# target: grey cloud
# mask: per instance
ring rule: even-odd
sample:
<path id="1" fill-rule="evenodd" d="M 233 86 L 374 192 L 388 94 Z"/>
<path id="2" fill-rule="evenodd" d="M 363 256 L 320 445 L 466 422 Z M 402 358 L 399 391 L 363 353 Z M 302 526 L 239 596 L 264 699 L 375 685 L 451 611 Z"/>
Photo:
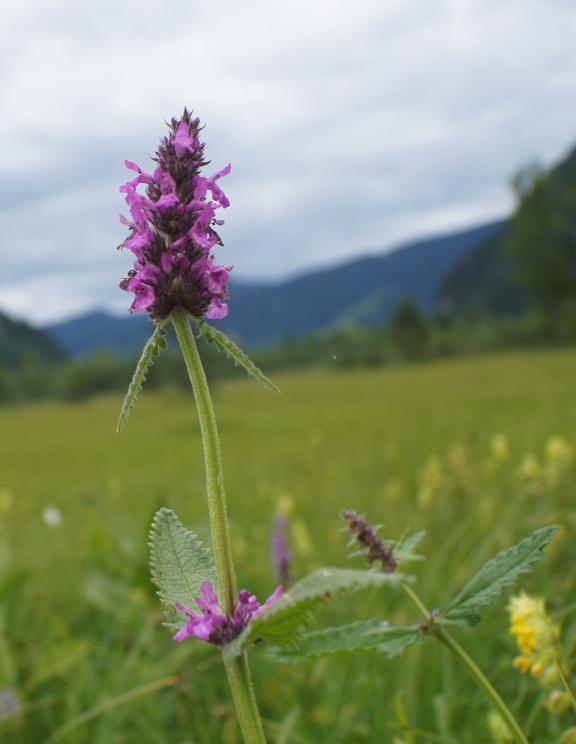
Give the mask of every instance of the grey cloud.
<path id="1" fill-rule="evenodd" d="M 206 147 L 215 169 L 232 160 L 233 172 L 226 185 L 233 204 L 225 215 L 223 259 L 235 263 L 237 276 L 275 278 L 372 250 L 385 249 L 402 240 L 499 216 L 511 207 L 507 181 L 517 167 L 536 156 L 549 163 L 569 147 L 574 137 L 576 64 L 573 54 L 574 14 L 568 3 L 537 0 L 471 0 L 466 3 L 420 0 L 368 0 L 352 6 L 343 0 L 239 3 L 223 0 L 217 5 L 176 1 L 155 7 L 131 0 L 82 5 L 66 0 L 30 0 L 6 11 L 5 42 L 2 46 L 4 116 L 0 122 L 0 136 L 9 146 L 0 164 L 1 308 L 33 318 L 57 317 L 91 306 L 126 307 L 127 297 L 117 290 L 117 282 L 128 268 L 130 256 L 113 249 L 124 233 L 116 218 L 123 206 L 117 188 L 125 177 L 123 159 L 133 159 L 144 167 L 162 131 L 162 120 L 191 104 L 206 122 Z"/>

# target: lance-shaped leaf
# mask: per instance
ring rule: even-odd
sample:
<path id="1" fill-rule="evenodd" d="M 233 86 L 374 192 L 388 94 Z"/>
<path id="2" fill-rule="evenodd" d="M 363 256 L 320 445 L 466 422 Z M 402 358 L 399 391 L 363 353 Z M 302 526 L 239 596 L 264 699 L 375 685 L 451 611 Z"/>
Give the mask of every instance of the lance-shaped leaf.
<path id="1" fill-rule="evenodd" d="M 325 629 L 304 634 L 299 645 L 295 647 L 273 648 L 268 653 L 278 661 L 296 663 L 306 659 L 329 655 L 374 651 L 392 657 L 400 655 L 407 647 L 424 641 L 427 636 L 416 626 L 397 626 L 374 619 Z"/>
<path id="2" fill-rule="evenodd" d="M 158 595 L 163 603 L 170 608 L 166 614 L 170 627 L 179 628 L 186 619 L 173 609 L 178 602 L 192 609 L 196 608 L 196 599 L 200 594 L 202 582 L 209 581 L 216 587 L 216 572 L 210 552 L 193 532 L 185 528 L 172 510 L 162 507 L 155 515 L 151 529 L 149 542 L 150 550 L 150 562 L 152 579 L 158 588 Z"/>
<path id="3" fill-rule="evenodd" d="M 125 397 L 117 423 L 116 431 L 119 433 L 123 428 L 127 422 L 131 411 L 141 391 L 149 370 L 153 363 L 155 358 L 160 352 L 166 348 L 166 334 L 162 323 L 158 323 L 152 335 L 145 345 L 133 375 Z"/>
<path id="4" fill-rule="evenodd" d="M 266 387 L 277 393 L 281 392 L 276 385 L 257 367 L 243 350 L 222 332 L 211 326 L 203 320 L 198 320 L 198 327 L 201 334 L 206 341 L 215 345 L 218 350 L 223 352 L 238 365 L 242 367 L 248 374 Z"/>
<path id="5" fill-rule="evenodd" d="M 550 526 L 536 530 L 533 534 L 516 545 L 501 552 L 494 558 L 487 562 L 469 582 L 438 618 L 436 622 L 467 624 L 472 626 L 480 622 L 480 609 L 489 604 L 495 599 L 522 574 L 528 572 L 534 564 L 542 559 L 544 549 L 550 542 L 558 527 Z"/>
<path id="6" fill-rule="evenodd" d="M 322 605 L 341 593 L 355 591 L 369 587 L 379 587 L 385 584 L 397 585 L 404 579 L 400 574 L 383 573 L 367 570 L 324 568 L 312 573 L 297 583 L 270 608 L 260 615 L 254 618 L 240 636 L 227 646 L 224 653 L 228 659 L 239 655 L 254 642 L 267 639 L 277 645 L 297 644 L 304 630 L 313 620 L 315 611 Z"/>
<path id="7" fill-rule="evenodd" d="M 416 553 L 416 550 L 418 546 L 424 538 L 426 533 L 422 531 L 404 538 L 404 540 L 391 542 L 390 546 L 399 565 L 412 561 L 424 560 L 424 557 Z"/>

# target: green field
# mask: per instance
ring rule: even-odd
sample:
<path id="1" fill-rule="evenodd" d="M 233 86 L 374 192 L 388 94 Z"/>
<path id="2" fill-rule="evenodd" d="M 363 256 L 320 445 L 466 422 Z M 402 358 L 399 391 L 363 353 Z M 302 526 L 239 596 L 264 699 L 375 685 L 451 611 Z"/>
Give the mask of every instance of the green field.
<path id="1" fill-rule="evenodd" d="M 247 381 L 219 385 L 215 391 L 239 583 L 265 597 L 275 586 L 269 559 L 269 528 L 279 504 L 290 504 L 296 577 L 322 565 L 361 566 L 359 559 L 350 560 L 339 514 L 346 507 L 367 513 L 391 537 L 424 529 L 426 563 L 415 565 L 420 593 L 432 607 L 441 606 L 485 559 L 542 524 L 557 523 L 562 527 L 543 565 L 521 583 L 527 590 L 544 596 L 563 629 L 564 660 L 568 662 L 576 634 L 574 615 L 576 510 L 573 459 L 556 464 L 547 443 L 553 437 L 576 441 L 576 351 L 512 354 L 373 371 L 309 373 L 278 378 L 283 395 L 276 396 Z M 120 399 L 103 398 L 73 405 L 41 405 L 0 410 L 0 690 L 14 690 L 23 707 L 12 714 L 0 711 L 0 733 L 5 741 L 38 744 L 55 733 L 54 741 L 103 743 L 240 741 L 217 652 L 200 642 L 172 643 L 147 577 L 146 532 L 156 508 L 170 505 L 190 527 L 207 536 L 200 442 L 191 395 L 144 393 L 122 435 L 113 433 Z M 463 670 L 431 643 L 391 662 L 374 654 L 309 662 L 295 667 L 272 663 L 262 647 L 254 650 L 251 661 L 271 742 L 490 742 L 487 703 Z M 536 681 L 511 667 L 516 651 L 503 598 L 474 631 L 456 633 L 524 722 L 530 720 L 532 742 L 554 742 L 571 723 L 570 713 L 557 717 L 540 705 L 545 694 Z M 391 592 L 352 595 L 325 611 L 333 621 L 374 616 L 399 621 L 416 620 L 413 610 Z M 506 436 L 510 453 L 493 451 L 493 438 Z"/>

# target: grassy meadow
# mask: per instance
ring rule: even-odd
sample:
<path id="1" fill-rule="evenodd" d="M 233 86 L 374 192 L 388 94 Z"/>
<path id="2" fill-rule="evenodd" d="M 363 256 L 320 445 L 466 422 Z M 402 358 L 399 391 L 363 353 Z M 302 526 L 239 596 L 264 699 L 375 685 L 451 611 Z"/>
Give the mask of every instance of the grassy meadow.
<path id="1" fill-rule="evenodd" d="M 351 560 L 339 513 L 350 507 L 385 525 L 382 535 L 392 537 L 424 529 L 426 562 L 414 564 L 420 594 L 430 607 L 441 607 L 486 558 L 545 523 L 562 526 L 542 565 L 521 582 L 523 589 L 546 597 L 549 609 L 562 625 L 562 647 L 566 668 L 576 638 L 575 593 L 576 474 L 570 447 L 576 443 L 576 350 L 507 354 L 368 371 L 305 373 L 277 378 L 283 394 L 277 397 L 249 381 L 219 384 L 215 391 L 239 584 L 265 598 L 275 586 L 269 559 L 269 529 L 278 507 L 289 511 L 296 578 L 321 565 L 362 566 L 360 558 Z M 147 574 L 147 528 L 160 505 L 172 506 L 186 524 L 207 537 L 201 448 L 191 395 L 144 392 L 123 434 L 113 432 L 121 400 L 113 396 L 76 404 L 48 404 L 0 409 L 0 735 L 3 741 L 31 744 L 52 741 L 98 744 L 240 742 L 218 652 L 195 640 L 176 645 L 161 626 L 162 616 Z M 263 648 L 253 649 L 252 664 L 270 742 L 385 742 L 409 744 L 494 741 L 487 724 L 488 704 L 471 679 L 432 641 L 392 661 L 374 654 L 316 660 L 294 667 L 269 661 Z M 534 679 L 511 667 L 516 653 L 503 598 L 474 630 L 454 632 L 530 730 L 530 742 L 555 742 L 573 722 L 570 712 L 555 716 L 541 704 L 547 694 Z M 390 591 L 355 594 L 324 610 L 332 621 L 380 617 L 406 622 L 418 619 L 401 596 Z"/>

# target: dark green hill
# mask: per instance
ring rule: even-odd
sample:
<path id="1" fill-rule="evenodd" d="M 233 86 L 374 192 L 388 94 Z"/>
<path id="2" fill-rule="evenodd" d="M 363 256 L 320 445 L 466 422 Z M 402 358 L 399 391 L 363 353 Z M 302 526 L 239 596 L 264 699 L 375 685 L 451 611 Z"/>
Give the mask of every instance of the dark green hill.
<path id="1" fill-rule="evenodd" d="M 438 308 L 445 314 L 474 316 L 489 314 L 504 315 L 517 315 L 525 311 L 529 303 L 529 293 L 520 281 L 516 267 L 506 247 L 510 225 L 506 224 L 494 235 L 480 243 L 475 249 L 465 256 L 448 275 L 442 284 L 437 299 Z"/>
<path id="2" fill-rule="evenodd" d="M 148 318 L 145 314 L 130 315 L 126 313 L 124 317 L 113 316 L 105 312 L 99 311 L 94 312 L 46 327 L 46 332 L 64 349 L 72 356 L 77 357 L 85 356 L 95 351 L 104 350 L 109 351 L 116 355 L 124 357 L 139 352 L 152 332 L 152 325 Z"/>
<path id="3" fill-rule="evenodd" d="M 532 166 L 521 173 L 515 182 L 519 204 L 511 220 L 460 259 L 442 282 L 437 297 L 437 307 L 455 315 L 518 315 L 535 305 L 550 309 L 576 296 L 576 150 L 548 172 Z"/>
<path id="4" fill-rule="evenodd" d="M 273 285 L 235 286 L 230 315 L 222 324 L 225 329 L 250 345 L 268 345 L 311 332 L 322 332 L 346 325 L 375 326 L 386 323 L 400 302 L 409 297 L 426 313 L 433 309 L 439 286 L 446 275 L 456 263 L 482 241 L 500 230 L 502 223 L 498 222 L 455 233 L 412 243 L 385 254 L 366 257 L 331 268 L 315 272 Z"/>
<path id="5" fill-rule="evenodd" d="M 24 322 L 11 319 L 0 312 L 0 368 L 18 369 L 27 364 L 42 365 L 58 362 L 64 358 L 65 354 L 49 334 L 41 330 L 33 328 Z"/>
<path id="6" fill-rule="evenodd" d="M 463 231 L 411 243 L 384 254 L 369 256 L 272 284 L 233 282 L 229 317 L 216 324 L 249 346 L 267 346 L 314 332 L 325 332 L 345 325 L 376 326 L 386 323 L 400 302 L 410 297 L 425 314 L 433 309 L 439 286 L 446 275 L 457 262 L 477 245 L 500 231 L 503 223 L 495 222 Z M 81 356 L 97 349 L 106 348 L 127 356 L 139 350 L 150 332 L 150 325 L 144 315 L 114 317 L 102 312 L 94 312 L 84 316 L 47 327 L 46 331 L 72 356 Z"/>

